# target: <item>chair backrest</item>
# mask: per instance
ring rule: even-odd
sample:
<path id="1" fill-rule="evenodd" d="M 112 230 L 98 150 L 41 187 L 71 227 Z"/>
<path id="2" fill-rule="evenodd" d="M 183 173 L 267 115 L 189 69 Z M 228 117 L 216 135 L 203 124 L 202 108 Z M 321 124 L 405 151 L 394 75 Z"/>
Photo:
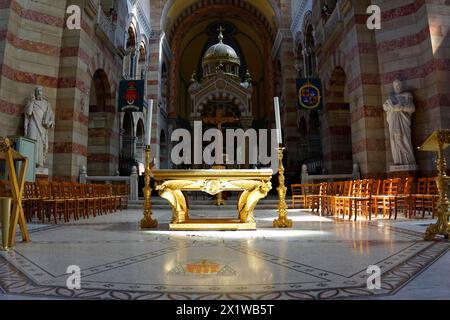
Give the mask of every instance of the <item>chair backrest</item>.
<path id="1" fill-rule="evenodd" d="M 40 198 L 45 199 L 51 199 L 52 197 L 52 193 L 51 186 L 49 182 L 44 180 L 38 180 L 37 185 L 37 189 L 39 193 Z"/>
<path id="2" fill-rule="evenodd" d="M 329 183 L 329 185 L 327 193 L 329 195 L 335 195 L 339 193 L 340 187 L 340 183 L 338 182 L 332 182 L 334 183 Z"/>
<path id="3" fill-rule="evenodd" d="M 350 196 L 358 196 L 360 193 L 362 184 L 362 180 L 355 180 L 354 182 L 353 180 L 351 192 Z"/>
<path id="4" fill-rule="evenodd" d="M 95 189 L 93 184 L 86 184 L 85 187 L 85 193 L 87 197 L 95 197 L 95 192 L 94 188 Z"/>
<path id="5" fill-rule="evenodd" d="M 345 184 L 343 194 L 345 196 L 351 196 L 353 191 L 353 189 L 354 181 L 346 181 Z"/>
<path id="6" fill-rule="evenodd" d="M 300 184 L 293 184 L 292 186 L 291 184 L 291 188 L 292 194 L 293 196 L 302 195 L 302 185 Z"/>
<path id="7" fill-rule="evenodd" d="M 417 194 L 425 194 L 427 193 L 428 183 L 428 178 L 419 178 L 417 182 L 417 191 L 416 189 Z"/>
<path id="8" fill-rule="evenodd" d="M 83 196 L 81 188 L 81 184 L 74 182 L 71 183 L 72 187 L 72 192 L 74 197 L 78 199 L 79 198 L 83 198 Z"/>
<path id="9" fill-rule="evenodd" d="M 396 179 L 391 179 L 390 187 L 389 190 L 388 195 L 398 195 L 400 187 L 401 181 L 401 179 L 399 178 L 394 178 Z"/>
<path id="10" fill-rule="evenodd" d="M 427 194 L 431 195 L 435 195 L 438 194 L 438 190 L 436 182 L 436 178 L 428 178 L 427 183 Z"/>
<path id="11" fill-rule="evenodd" d="M 108 184 L 108 192 L 109 196 L 114 196 L 113 184 L 112 186 L 112 184 Z"/>
<path id="12" fill-rule="evenodd" d="M 36 198 L 34 183 L 32 182 L 25 182 L 24 187 L 23 198 L 25 199 L 29 199 Z"/>
<path id="13" fill-rule="evenodd" d="M 59 182 L 52 182 L 51 185 L 51 192 L 54 200 L 55 199 L 64 199 L 64 196 L 62 190 L 62 184 Z"/>
<path id="14" fill-rule="evenodd" d="M 69 199 L 74 199 L 76 196 L 75 191 L 73 188 L 73 184 L 69 182 L 64 182 L 61 187 L 62 189 L 62 194 L 64 198 Z"/>
<path id="15" fill-rule="evenodd" d="M 373 180 L 374 179 L 366 179 L 362 181 L 361 181 L 359 193 L 359 196 L 366 197 L 371 195 Z"/>
<path id="16" fill-rule="evenodd" d="M 328 186 L 329 184 L 325 182 L 324 183 L 320 183 L 319 191 L 319 195 L 326 195 L 328 190 Z"/>
<path id="17" fill-rule="evenodd" d="M 383 181 L 378 179 L 377 180 L 373 180 L 371 194 L 374 195 L 379 195 L 381 190 Z"/>
<path id="18" fill-rule="evenodd" d="M 302 194 L 305 195 L 311 195 L 315 193 L 315 184 L 302 184 L 301 186 L 302 190 Z"/>
<path id="19" fill-rule="evenodd" d="M 334 185 L 332 193 L 333 195 L 338 196 L 342 195 L 344 191 L 345 186 L 345 182 L 343 181 L 339 181 L 341 182 L 335 182 Z"/>
<path id="20" fill-rule="evenodd" d="M 82 198 L 88 198 L 90 197 L 89 192 L 89 188 L 87 184 L 79 184 L 78 187 L 79 193 Z"/>
<path id="21" fill-rule="evenodd" d="M 122 196 L 129 196 L 129 188 L 128 184 L 118 184 L 113 186 L 115 186 L 115 195 Z"/>
<path id="22" fill-rule="evenodd" d="M 383 180 L 380 192 L 381 192 L 381 195 L 388 195 L 390 191 L 390 190 L 392 179 L 386 179 L 384 180 Z"/>
<path id="23" fill-rule="evenodd" d="M 406 177 L 408 178 L 404 179 L 400 185 L 399 194 L 404 195 L 410 195 L 412 192 L 412 186 L 414 182 L 414 177 Z"/>

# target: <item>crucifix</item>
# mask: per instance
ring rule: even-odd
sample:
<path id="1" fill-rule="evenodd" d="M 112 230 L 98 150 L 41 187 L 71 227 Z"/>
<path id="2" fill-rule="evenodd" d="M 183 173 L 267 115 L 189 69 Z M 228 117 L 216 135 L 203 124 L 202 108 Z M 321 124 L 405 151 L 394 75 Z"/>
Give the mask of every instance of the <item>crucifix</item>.
<path id="1" fill-rule="evenodd" d="M 217 128 L 221 133 L 223 124 L 230 123 L 234 123 L 239 121 L 240 120 L 234 117 L 224 117 L 222 108 L 217 108 L 216 111 L 216 116 L 214 117 L 209 117 L 203 118 L 203 122 L 207 124 L 213 124 L 217 125 Z M 220 192 L 214 202 L 215 206 L 221 206 L 225 205 L 225 200 L 224 200 L 222 192 Z M 213 169 L 223 170 L 226 169 L 226 166 L 214 166 Z"/>
<path id="2" fill-rule="evenodd" d="M 234 117 L 224 117 L 222 108 L 217 108 L 216 111 L 216 116 L 214 117 L 207 117 L 202 119 L 205 124 L 213 124 L 217 125 L 217 129 L 222 132 L 222 128 L 223 124 L 230 123 L 234 123 L 240 120 Z"/>

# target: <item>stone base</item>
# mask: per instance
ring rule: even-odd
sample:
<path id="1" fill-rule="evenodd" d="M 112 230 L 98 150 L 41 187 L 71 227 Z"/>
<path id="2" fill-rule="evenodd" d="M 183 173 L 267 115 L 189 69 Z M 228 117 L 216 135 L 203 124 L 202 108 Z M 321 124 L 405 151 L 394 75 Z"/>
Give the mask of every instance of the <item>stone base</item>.
<path id="1" fill-rule="evenodd" d="M 389 178 L 398 178 L 415 177 L 418 170 L 418 166 L 416 165 L 390 165 L 388 174 Z"/>
<path id="2" fill-rule="evenodd" d="M 169 224 L 170 230 L 181 231 L 230 231 L 249 230 L 253 231 L 257 229 L 256 227 L 256 223 L 243 223 L 238 220 L 226 219 L 195 219 L 191 220 L 187 220 L 186 222 L 178 224 Z"/>
<path id="3" fill-rule="evenodd" d="M 49 176 L 49 169 L 47 168 L 46 168 L 41 167 L 37 168 L 35 173 L 36 177 L 36 180 L 47 180 L 48 182 Z"/>

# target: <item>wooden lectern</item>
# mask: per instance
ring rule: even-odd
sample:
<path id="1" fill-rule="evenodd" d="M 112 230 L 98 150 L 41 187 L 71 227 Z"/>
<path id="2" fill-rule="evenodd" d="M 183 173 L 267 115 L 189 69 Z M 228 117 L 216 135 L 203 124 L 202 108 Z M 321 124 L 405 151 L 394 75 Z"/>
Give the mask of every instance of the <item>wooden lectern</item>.
<path id="1" fill-rule="evenodd" d="M 25 176 L 27 171 L 28 159 L 20 154 L 11 147 L 11 143 L 9 139 L 0 137 L 0 159 L 5 160 L 8 173 L 10 188 L 11 186 L 12 200 L 13 205 L 12 207 L 11 222 L 9 232 L 7 247 L 11 248 L 15 246 L 17 225 L 19 224 L 24 242 L 30 242 L 30 240 L 27 228 L 22 202 L 23 193 L 25 182 Z M 20 169 L 19 176 L 16 175 L 15 162 L 22 162 Z"/>
<path id="2" fill-rule="evenodd" d="M 450 202 L 448 196 L 448 185 L 450 178 L 446 173 L 446 162 L 444 154 L 444 150 L 450 146 L 450 130 L 437 130 L 431 135 L 419 149 L 419 150 L 424 151 L 437 152 L 438 156 L 436 161 L 438 173 L 438 176 L 436 181 L 439 192 L 439 199 L 437 205 L 438 220 L 436 224 L 430 225 L 427 230 L 424 239 L 429 241 L 435 239 L 436 235 L 443 235 L 447 240 L 449 237 L 449 225 L 448 223 Z"/>

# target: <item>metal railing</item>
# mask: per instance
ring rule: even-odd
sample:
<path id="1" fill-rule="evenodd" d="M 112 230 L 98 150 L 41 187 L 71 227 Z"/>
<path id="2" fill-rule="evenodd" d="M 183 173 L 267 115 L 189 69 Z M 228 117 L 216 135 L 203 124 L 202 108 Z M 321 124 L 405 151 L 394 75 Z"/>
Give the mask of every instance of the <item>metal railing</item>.
<path id="1" fill-rule="evenodd" d="M 99 2 L 98 6 L 96 24 L 96 28 L 103 33 L 103 37 L 107 40 L 109 40 L 110 44 L 114 47 L 123 47 L 124 43 L 124 39 L 121 38 L 125 33 L 120 32 L 120 28 L 117 23 L 114 22 L 112 17 L 108 17 L 104 12 L 101 4 Z"/>

